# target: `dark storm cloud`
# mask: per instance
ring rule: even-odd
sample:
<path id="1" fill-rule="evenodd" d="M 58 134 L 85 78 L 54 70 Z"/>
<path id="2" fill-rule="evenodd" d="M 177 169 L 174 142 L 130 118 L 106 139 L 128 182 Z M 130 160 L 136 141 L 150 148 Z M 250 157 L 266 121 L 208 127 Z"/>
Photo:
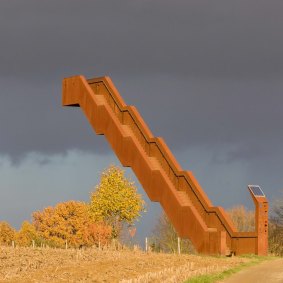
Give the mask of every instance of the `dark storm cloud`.
<path id="1" fill-rule="evenodd" d="M 156 134 L 164 136 L 169 145 L 175 150 L 198 144 L 206 146 L 216 145 L 221 146 L 236 145 L 227 158 L 234 159 L 267 152 L 277 147 L 283 137 L 280 125 L 282 118 L 282 90 L 283 60 L 282 51 L 283 1 L 278 1 L 149 1 L 77 1 L 71 0 L 51 1 L 23 1 L 5 0 L 0 2 L 0 99 L 0 152 L 18 157 L 29 151 L 39 151 L 49 153 L 58 153 L 70 148 L 78 148 L 100 152 L 108 149 L 104 140 L 94 136 L 81 112 L 77 109 L 62 109 L 60 105 L 61 81 L 63 77 L 80 73 L 91 76 L 111 75 L 128 102 L 136 104 Z"/>
<path id="2" fill-rule="evenodd" d="M 1 61 L 1 74 L 24 76 L 24 74 L 45 75 L 62 72 L 72 74 L 77 72 L 120 73 L 169 73 L 177 75 L 249 77 L 282 75 L 283 65 L 282 53 L 283 41 L 282 31 L 283 19 L 283 1 L 265 1 L 257 0 L 235 1 L 129 1 L 76 1 L 72 0 L 50 1 L 6 1 L 0 3 Z"/>
<path id="3" fill-rule="evenodd" d="M 79 108 L 62 108 L 61 103 L 61 91 L 60 86 L 44 83 L 38 85 L 36 79 L 32 85 L 23 80 L 0 79 L 1 90 L 0 119 L 0 154 L 9 154 L 13 161 L 17 161 L 26 155 L 25 154 L 32 151 L 41 152 L 49 154 L 58 153 L 65 154 L 67 150 L 77 148 L 84 150 L 94 149 L 97 153 L 102 153 L 109 149 L 103 139 L 94 135 L 90 126 Z"/>
<path id="4" fill-rule="evenodd" d="M 228 147 L 226 161 L 238 159 L 249 159 L 254 158 L 258 155 L 275 154 L 282 153 L 283 130 L 282 126 L 283 114 L 282 108 L 283 102 L 283 82 L 278 80 L 228 80 L 189 78 L 185 80 L 167 76 L 148 78 L 141 82 L 139 77 L 119 85 L 119 89 L 125 94 L 126 100 L 139 106 L 139 110 L 152 129 L 154 134 L 164 136 L 166 141 L 173 150 L 182 150 L 187 147 L 193 146 L 214 147 L 222 148 L 226 151 Z M 135 92 L 134 98 L 130 95 Z"/>

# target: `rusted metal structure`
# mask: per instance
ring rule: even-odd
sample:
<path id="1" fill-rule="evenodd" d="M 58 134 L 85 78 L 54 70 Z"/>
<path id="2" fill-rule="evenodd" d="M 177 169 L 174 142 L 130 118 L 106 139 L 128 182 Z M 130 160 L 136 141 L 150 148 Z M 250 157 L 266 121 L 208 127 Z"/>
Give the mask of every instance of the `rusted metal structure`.
<path id="1" fill-rule="evenodd" d="M 268 202 L 265 196 L 265 195 L 261 189 L 258 185 L 249 185 L 248 188 L 252 197 L 253 201 L 255 205 L 255 228 L 257 236 L 257 240 L 255 250 L 257 254 L 262 255 L 267 255 L 268 247 Z"/>
<path id="2" fill-rule="evenodd" d="M 109 77 L 104 77 L 86 80 L 82 75 L 64 79 L 63 84 L 63 93 L 62 102 L 64 106 L 80 106 L 97 135 L 104 135 L 123 166 L 131 167 L 150 199 L 161 204 L 167 215 L 173 224 L 180 237 L 189 238 L 199 253 L 226 255 L 232 253 L 237 255 L 251 253 L 262 255 L 267 254 L 267 213 L 268 205 L 265 197 L 256 195 L 250 190 L 256 206 L 256 232 L 238 232 L 222 207 L 214 207 L 201 187 L 191 172 L 182 169 L 161 137 L 154 137 L 135 107 L 126 105 Z"/>

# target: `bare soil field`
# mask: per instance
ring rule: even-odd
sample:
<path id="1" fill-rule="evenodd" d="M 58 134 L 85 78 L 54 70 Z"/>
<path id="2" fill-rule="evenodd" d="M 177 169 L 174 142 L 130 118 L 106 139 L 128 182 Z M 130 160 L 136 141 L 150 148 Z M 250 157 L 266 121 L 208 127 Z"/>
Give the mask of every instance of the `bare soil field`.
<path id="1" fill-rule="evenodd" d="M 126 249 L 122 250 L 106 250 L 90 249 L 80 250 L 70 249 L 66 250 L 62 249 L 40 248 L 24 248 L 0 247 L 0 282 L 108 282 L 120 282 L 124 283 L 139 282 L 182 282 L 190 277 L 202 274 L 218 272 L 234 267 L 241 263 L 249 261 L 251 259 L 245 258 L 208 257 L 192 255 L 177 255 L 157 253 L 148 253 L 138 250 L 135 251 Z"/>

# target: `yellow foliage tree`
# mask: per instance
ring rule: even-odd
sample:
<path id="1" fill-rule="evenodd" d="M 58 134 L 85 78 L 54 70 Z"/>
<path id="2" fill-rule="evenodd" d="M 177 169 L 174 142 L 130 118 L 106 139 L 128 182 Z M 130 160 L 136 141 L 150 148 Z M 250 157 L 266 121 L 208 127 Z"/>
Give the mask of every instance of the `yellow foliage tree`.
<path id="1" fill-rule="evenodd" d="M 56 246 L 63 247 L 67 241 L 68 246 L 77 247 L 95 244 L 95 239 L 90 231 L 93 224 L 92 218 L 90 216 L 87 203 L 75 201 L 67 201 L 69 202 L 60 203 L 53 207 L 48 207 L 41 211 L 33 212 L 33 222 L 35 227 L 42 239 L 46 241 L 48 244 Z M 111 236 L 111 228 L 109 234 Z"/>
<path id="2" fill-rule="evenodd" d="M 90 211 L 95 221 L 103 221 L 112 226 L 113 230 L 113 237 L 117 237 L 120 235 L 121 229 L 124 223 L 131 225 L 136 220 L 141 216 L 141 212 L 145 211 L 145 203 L 140 194 L 138 194 L 134 183 L 126 178 L 123 170 L 113 165 L 102 172 L 100 182 L 96 187 L 96 191 L 91 194 Z"/>
<path id="3" fill-rule="evenodd" d="M 16 232 L 7 222 L 3 221 L 4 222 L 0 222 L 0 245 L 11 245 L 12 241 L 15 240 L 15 234 Z"/>
<path id="4" fill-rule="evenodd" d="M 18 245 L 23 246 L 30 246 L 32 245 L 32 241 L 35 241 L 36 244 L 39 240 L 39 237 L 37 232 L 35 226 L 30 223 L 31 222 L 25 221 L 24 221 L 20 229 L 16 234 L 16 241 Z"/>

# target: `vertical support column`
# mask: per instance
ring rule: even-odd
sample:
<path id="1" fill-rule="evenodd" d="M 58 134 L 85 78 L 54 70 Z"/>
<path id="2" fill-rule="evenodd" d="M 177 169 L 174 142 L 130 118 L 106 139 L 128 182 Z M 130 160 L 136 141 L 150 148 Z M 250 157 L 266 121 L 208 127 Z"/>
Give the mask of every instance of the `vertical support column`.
<path id="1" fill-rule="evenodd" d="M 267 255 L 268 251 L 268 202 L 262 199 L 260 199 L 256 206 L 256 215 L 257 213 L 256 222 L 256 230 L 258 234 L 257 250 L 257 254 L 260 255 Z"/>
<path id="2" fill-rule="evenodd" d="M 255 206 L 255 228 L 257 235 L 257 240 L 255 249 L 257 255 L 267 255 L 268 251 L 268 202 L 263 192 L 259 186 L 255 185 L 249 185 L 248 187 L 253 199 Z"/>
<path id="3" fill-rule="evenodd" d="M 220 231 L 220 254 L 225 256 L 227 253 L 227 248 L 226 233 L 228 232 L 224 231 Z"/>

